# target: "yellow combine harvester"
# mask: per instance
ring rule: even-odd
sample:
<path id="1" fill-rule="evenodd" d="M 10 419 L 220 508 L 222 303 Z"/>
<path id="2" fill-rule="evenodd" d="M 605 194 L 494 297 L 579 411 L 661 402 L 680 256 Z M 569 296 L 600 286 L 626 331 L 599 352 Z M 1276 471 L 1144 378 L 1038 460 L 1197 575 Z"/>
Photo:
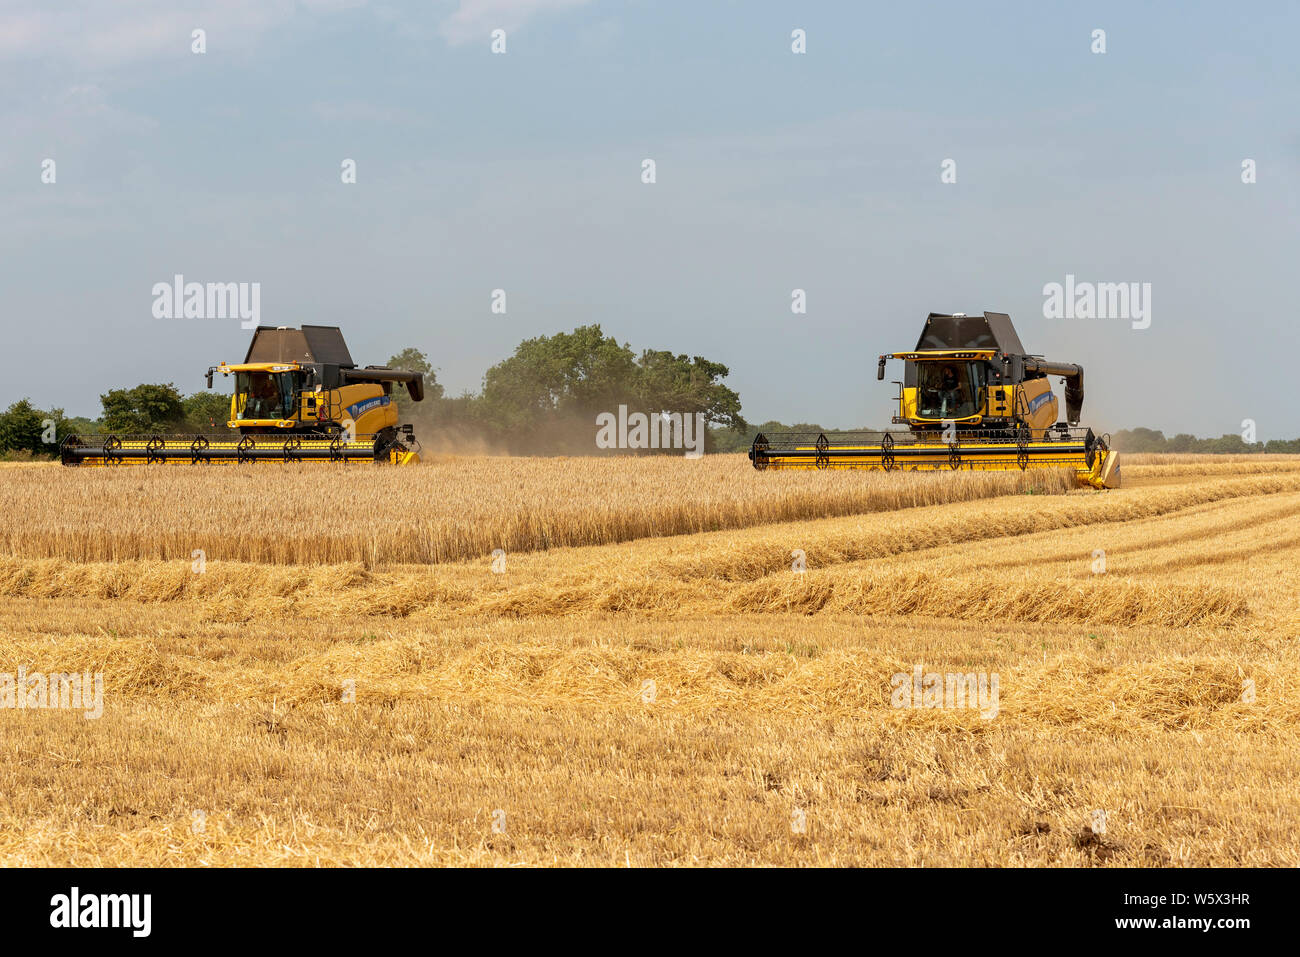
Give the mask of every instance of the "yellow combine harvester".
<path id="1" fill-rule="evenodd" d="M 139 464 L 186 464 L 278 462 L 342 462 L 365 461 L 413 464 L 420 462 L 412 425 L 400 425 L 391 392 L 394 383 L 404 383 L 412 400 L 423 401 L 424 387 L 422 373 L 371 366 L 357 368 L 338 327 L 304 325 L 299 329 L 283 327 L 257 327 L 243 363 L 208 368 L 207 383 L 211 389 L 215 372 L 236 377 L 227 426 L 238 434 L 206 435 L 71 435 L 60 445 L 63 465 L 109 466 Z"/>
<path id="2" fill-rule="evenodd" d="M 914 351 L 879 356 L 878 379 L 883 379 L 888 359 L 901 359 L 905 364 L 893 424 L 908 426 L 906 431 L 837 433 L 833 441 L 818 433 L 757 434 L 748 454 L 755 468 L 837 468 L 895 470 L 1004 470 L 1038 468 L 1072 468 L 1082 484 L 1098 488 L 1119 488 L 1121 477 L 1118 453 L 1110 449 L 1108 438 L 1077 427 L 1084 396 L 1082 366 L 1052 361 L 1025 352 L 1008 314 L 986 312 L 981 316 L 929 314 Z M 1065 384 L 1066 420 L 1057 422 L 1058 404 L 1047 377 L 1062 376 Z"/>

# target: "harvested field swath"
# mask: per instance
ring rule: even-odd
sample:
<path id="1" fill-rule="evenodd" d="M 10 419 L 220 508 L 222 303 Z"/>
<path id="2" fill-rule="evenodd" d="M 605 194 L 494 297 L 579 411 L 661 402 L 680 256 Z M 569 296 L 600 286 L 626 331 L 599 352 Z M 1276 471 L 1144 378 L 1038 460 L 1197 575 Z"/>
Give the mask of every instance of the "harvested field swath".
<path id="1" fill-rule="evenodd" d="M 1128 456 L 1123 459 L 1123 471 L 1126 477 L 1177 476 L 1184 477 L 1191 469 L 1199 476 L 1229 477 L 1234 475 L 1275 474 L 1300 470 L 1300 456 L 1280 456 L 1252 455 L 1248 456 L 1215 456 L 1216 459 L 1239 459 L 1238 461 L 1190 462 L 1153 462 L 1145 464 L 1131 462 Z M 1134 456 L 1134 458 L 1150 458 L 1150 456 Z"/>
<path id="2" fill-rule="evenodd" d="M 1227 623 L 1243 618 L 1249 610 L 1245 589 L 1220 587 L 1156 585 L 1110 577 L 1066 587 L 1055 581 L 999 581 L 921 575 L 874 577 L 816 575 L 803 580 L 766 580 L 738 590 L 727 599 L 729 612 L 778 611 L 810 614 L 825 611 L 841 611 L 865 615 L 918 614 L 968 620 L 1178 626 Z"/>
<path id="3" fill-rule="evenodd" d="M 853 617 L 742 619 L 719 616 L 666 629 L 655 621 L 610 618 L 576 633 L 572 622 L 522 622 L 320 627 L 292 621 L 266 629 L 203 625 L 180 608 L 141 627 L 138 614 L 109 604 L 96 610 L 99 627 L 74 638 L 57 610 L 0 608 L 0 623 L 21 659 L 68 670 L 103 665 L 111 680 L 105 714 L 98 723 L 52 713 L 0 714 L 14 759 L 0 768 L 0 860 L 7 864 L 294 865 L 330 864 L 621 865 L 775 864 L 1120 866 L 1290 866 L 1300 862 L 1294 807 L 1299 686 L 1294 656 L 1282 660 L 1257 642 L 1227 638 L 1207 651 L 1203 636 L 1183 630 L 1063 630 L 1047 625 L 989 627 L 929 619 L 865 624 Z M 1001 678 L 997 713 L 890 708 L 890 676 L 919 665 L 940 671 L 990 670 Z M 1072 840 L 1097 807 L 1109 814 L 1103 857 Z M 807 812 L 809 833 L 791 835 L 794 808 Z M 497 808 L 509 816 L 505 838 L 490 828 Z M 1254 680 L 1258 700 L 1241 701 L 1242 677 Z M 356 683 L 356 704 L 338 700 L 344 681 Z M 207 815 L 204 833 L 190 828 L 195 808 Z"/>
<path id="4" fill-rule="evenodd" d="M 1192 467 L 1188 471 L 1193 474 L 1206 470 L 1213 471 L 1225 466 L 1244 464 L 1266 464 L 1272 466 L 1284 466 L 1289 463 L 1294 467 L 1300 463 L 1300 456 L 1293 454 L 1276 454 L 1254 453 L 1232 454 L 1190 453 L 1130 453 L 1121 451 L 1125 469 L 1129 465 L 1144 466 L 1169 466 Z"/>
<path id="5" fill-rule="evenodd" d="M 605 547 L 584 547 L 508 557 L 505 574 L 493 574 L 489 561 L 378 569 L 361 565 L 280 566 L 270 575 L 265 565 L 224 560 L 215 552 L 200 575 L 189 561 L 71 562 L 59 559 L 0 558 L 0 595 L 15 598 L 87 598 L 155 603 L 196 601 L 213 621 L 415 615 L 541 618 L 644 611 L 675 619 L 712 613 L 831 612 L 938 615 L 961 619 L 1182 625 L 1243 621 L 1249 613 L 1249 581 L 1221 581 L 1222 566 L 1253 560 L 1254 551 L 1241 551 L 1263 531 L 1273 537 L 1272 558 L 1288 554 L 1281 528 L 1300 520 L 1300 475 L 1242 477 L 1182 486 L 1133 490 L 1123 496 L 1085 494 L 1017 500 L 1013 511 L 1003 499 L 971 502 L 960 509 L 938 506 L 626 543 L 613 560 Z M 1112 574 L 1097 576 L 1089 570 L 1098 544 L 1111 551 Z M 792 574 L 790 557 L 796 548 L 805 555 L 806 574 Z"/>
<path id="6" fill-rule="evenodd" d="M 644 537 L 508 553 L 497 573 L 487 548 L 433 564 L 367 560 L 360 545 L 372 529 L 354 518 L 340 539 L 289 509 L 258 505 L 255 490 L 157 472 L 167 505 L 132 521 L 145 469 L 65 485 L 58 469 L 8 469 L 0 480 L 10 543 L 36 545 L 35 555 L 0 547 L 0 625 L 8 671 L 103 672 L 103 716 L 95 721 L 67 711 L 1 709 L 0 865 L 697 865 L 1300 866 L 1300 480 L 1296 458 L 1269 464 L 1252 455 L 1243 475 L 1226 462 L 1139 465 L 1169 480 L 1112 491 L 923 501 L 865 499 L 857 478 L 894 482 L 896 494 L 953 494 L 958 488 L 908 475 L 755 475 L 741 459 L 729 500 L 681 459 L 617 463 L 632 480 L 607 491 L 606 507 L 625 509 L 624 535 L 670 490 L 714 522 L 727 506 L 750 525 Z M 151 526 L 171 536 L 168 555 L 92 559 L 40 544 L 41 520 L 89 515 L 75 488 L 135 495 L 109 506 L 135 550 L 147 553 Z M 433 483 L 390 486 L 411 500 L 384 511 L 367 469 L 347 491 L 384 516 L 450 535 L 436 467 L 415 470 Z M 593 497 L 566 461 L 500 460 L 527 470 L 512 494 L 557 514 Z M 935 707 L 899 706 L 892 693 L 919 670 L 950 682 L 996 676 L 997 697 Z M 502 492 L 490 507 L 455 498 L 466 514 L 508 529 L 514 516 Z M 847 493 L 861 496 L 849 514 L 765 519 L 785 509 L 825 507 Z M 234 560 L 245 537 L 256 534 L 277 564 Z M 178 536 L 181 522 L 198 522 L 211 537 L 195 546 Z M 1104 837 L 1087 830 L 1098 809 L 1108 816 Z M 91 554 L 100 540 L 57 540 Z M 207 549 L 203 571 L 193 570 L 190 548 Z M 268 551 L 276 535 L 294 543 L 283 554 Z M 505 834 L 492 830 L 497 809 L 508 816 Z M 792 833 L 794 812 L 806 819 L 807 833 Z M 214 534 L 225 515 L 240 531 Z M 378 538 L 373 557 L 401 538 Z"/>
<path id="7" fill-rule="evenodd" d="M 78 560 L 189 559 L 194 548 L 228 560 L 297 564 L 432 563 L 483 556 L 500 547 L 510 552 L 609 543 L 794 520 L 865 513 L 1023 493 L 1060 494 L 1075 487 L 1069 471 L 918 473 L 756 473 L 742 455 L 685 460 L 676 457 L 555 459 L 503 458 L 440 459 L 419 469 L 366 466 L 65 469 L 52 466 L 10 471 L 0 483 L 0 553 Z"/>
<path id="8" fill-rule="evenodd" d="M 1154 585 L 1112 576 L 1064 587 L 1057 581 L 1008 581 L 918 573 L 864 576 L 854 567 L 809 572 L 802 576 L 779 572 L 754 583 L 707 582 L 627 575 L 563 576 L 547 581 L 506 586 L 480 574 L 461 582 L 428 580 L 412 573 L 368 575 L 361 567 L 329 566 L 323 576 L 298 567 L 270 589 L 260 588 L 261 566 L 229 566 L 200 577 L 178 568 L 163 569 L 137 564 L 58 568 L 56 561 L 0 561 L 0 595 L 88 598 L 145 602 L 202 601 L 207 621 L 252 621 L 298 616 L 308 619 L 406 617 L 418 612 L 535 619 L 627 612 L 654 612 L 669 621 L 722 609 L 731 614 L 848 612 L 863 615 L 928 615 L 977 620 L 1069 621 L 1099 624 L 1154 625 L 1222 624 L 1244 619 L 1249 613 L 1246 589 L 1212 584 Z"/>
<path id="9" fill-rule="evenodd" d="M 889 620 L 864 622 L 840 614 L 814 624 L 793 615 L 752 621 L 724 614 L 717 632 L 687 621 L 667 637 L 648 622 L 606 620 L 596 637 L 575 635 L 563 622 L 525 621 L 352 633 L 323 640 L 313 628 L 289 625 L 274 653 L 252 660 L 221 652 L 230 644 L 243 645 L 233 629 L 217 641 L 195 646 L 184 634 L 194 621 L 178 614 L 144 646 L 128 647 L 105 630 L 76 645 L 47 650 L 48 636 L 22 633 L 13 650 L 43 661 L 48 670 L 70 672 L 102 668 L 116 677 L 114 691 L 130 699 L 257 703 L 270 697 L 291 707 L 309 703 L 334 704 L 341 681 L 351 677 L 377 702 L 547 700 L 634 712 L 647 710 L 640 696 L 642 678 L 653 677 L 666 709 L 675 714 L 704 713 L 716 708 L 784 717 L 875 715 L 903 727 L 927 720 L 976 732 L 989 730 L 988 719 L 972 713 L 910 715 L 890 710 L 890 677 L 918 664 L 949 667 L 974 654 L 966 666 L 1000 670 L 1000 716 L 1030 726 L 1054 710 L 1063 722 L 1125 735 L 1183 726 L 1267 729 L 1240 697 L 1239 663 L 1246 662 L 1280 729 L 1300 732 L 1300 671 L 1270 667 L 1266 658 L 1243 641 L 1231 643 L 1232 655 L 1203 649 L 1166 628 L 1159 631 L 1171 654 L 1152 657 L 1143 647 L 1144 628 L 1125 631 L 1103 649 L 1084 632 L 1062 639 L 1043 626 L 1015 638 L 1016 629 L 998 629 L 998 642 L 978 652 L 973 650 L 988 630 L 921 617 L 904 637 Z M 1052 641 L 1051 655 L 1015 658 L 1016 647 L 1036 649 L 1045 636 Z M 1139 725 L 1127 724 L 1111 701 L 1133 703 Z"/>

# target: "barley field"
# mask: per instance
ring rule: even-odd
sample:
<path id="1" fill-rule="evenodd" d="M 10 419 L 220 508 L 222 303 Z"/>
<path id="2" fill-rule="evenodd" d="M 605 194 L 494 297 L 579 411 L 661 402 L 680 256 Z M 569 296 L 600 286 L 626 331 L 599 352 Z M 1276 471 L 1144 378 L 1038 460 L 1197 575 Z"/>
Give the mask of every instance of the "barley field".
<path id="1" fill-rule="evenodd" d="M 1179 456 L 1127 459 L 1122 490 L 1078 490 L 1061 474 L 755 473 L 743 457 L 612 459 L 439 458 L 414 470 L 367 467 L 68 470 L 48 465 L 13 466 L 0 473 L 0 673 L 103 673 L 102 717 L 70 709 L 0 708 L 0 864 L 183 866 L 278 865 L 668 866 L 745 865 L 1074 866 L 1300 866 L 1300 457 Z M 996 676 L 996 696 L 981 706 L 897 706 L 918 674 Z"/>
<path id="2" fill-rule="evenodd" d="M 851 472 L 841 474 L 773 472 L 757 483 L 746 457 L 731 455 L 703 457 L 686 469 L 677 457 L 573 458 L 439 457 L 417 469 L 369 465 L 305 467 L 288 482 L 273 469 L 247 470 L 235 477 L 218 468 L 29 469 L 8 473 L 0 488 L 0 554 L 94 560 L 187 558 L 198 547 L 232 561 L 281 563 L 433 563 L 477 558 L 497 548 L 524 551 L 743 527 L 757 524 L 855 514 L 1018 493 L 1059 494 L 1074 486 L 1067 471 L 920 474 L 900 483 L 881 473 Z"/>

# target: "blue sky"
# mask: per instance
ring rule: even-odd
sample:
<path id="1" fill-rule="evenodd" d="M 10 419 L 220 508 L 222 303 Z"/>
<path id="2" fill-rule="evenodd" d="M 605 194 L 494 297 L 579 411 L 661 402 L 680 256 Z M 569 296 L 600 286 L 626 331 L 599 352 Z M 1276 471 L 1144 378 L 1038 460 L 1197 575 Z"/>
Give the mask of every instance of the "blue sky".
<path id="1" fill-rule="evenodd" d="M 1298 10 L 1294 4 L 916 4 L 467 0 L 413 4 L 349 2 L 0 2 L 0 327 L 9 360 L 0 396 L 93 415 L 105 389 L 159 380 L 196 392 L 208 364 L 242 358 L 248 335 L 235 320 L 154 319 L 151 286 L 181 272 L 188 280 L 261 282 L 263 322 L 341 324 L 358 362 L 380 362 L 408 344 L 426 350 L 451 393 L 470 388 L 521 339 L 596 322 L 631 346 L 697 354 L 727 363 L 748 417 L 844 426 L 887 423 L 893 386 L 874 380 L 876 354 L 910 348 L 927 311 L 1009 311 L 1029 349 L 1088 369 L 1084 421 L 1107 430 L 1138 425 L 1216 436 L 1256 419 L 1260 438 L 1300 436 L 1294 408 L 1295 278 L 1300 249 Z M 1082 281 L 1152 283 L 1152 326 L 1137 331 L 1124 319 L 1044 319 L 1042 286 L 1070 274 Z M 808 314 L 790 313 L 792 289 L 807 290 Z M 507 54 L 491 54 L 490 32 L 506 29 Z M 506 316 L 489 311 L 494 288 L 508 293 Z M 207 53 L 190 53 L 193 28 L 207 30 Z M 807 54 L 790 52 L 792 29 L 807 31 Z M 343 159 L 357 161 L 357 184 L 340 182 Z M 642 159 L 656 160 L 657 183 L 640 182 Z M 1244 158 L 1256 160 L 1258 183 L 1240 182 Z M 944 159 L 957 161 L 957 183 L 939 182 Z M 43 159 L 57 161 L 57 183 L 41 183 Z M 1106 54 L 1090 52 L 1096 28 L 1106 30 Z"/>

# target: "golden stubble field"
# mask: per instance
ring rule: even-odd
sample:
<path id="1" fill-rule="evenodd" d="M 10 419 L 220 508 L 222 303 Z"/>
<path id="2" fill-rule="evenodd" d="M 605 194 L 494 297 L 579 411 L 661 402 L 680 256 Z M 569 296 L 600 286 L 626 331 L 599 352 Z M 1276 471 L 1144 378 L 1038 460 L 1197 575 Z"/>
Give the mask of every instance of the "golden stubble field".
<path id="1" fill-rule="evenodd" d="M 689 460 L 441 458 L 413 470 L 364 467 L 72 470 L 36 465 L 0 469 L 0 672 L 103 672 L 103 717 L 52 709 L 0 708 L 0 864 L 917 865 L 1300 865 L 1300 458 L 1130 457 L 1120 491 L 1075 491 L 1057 474 L 755 473 L 739 455 Z M 926 673 L 997 676 L 997 707 L 895 707 L 898 680 Z"/>

